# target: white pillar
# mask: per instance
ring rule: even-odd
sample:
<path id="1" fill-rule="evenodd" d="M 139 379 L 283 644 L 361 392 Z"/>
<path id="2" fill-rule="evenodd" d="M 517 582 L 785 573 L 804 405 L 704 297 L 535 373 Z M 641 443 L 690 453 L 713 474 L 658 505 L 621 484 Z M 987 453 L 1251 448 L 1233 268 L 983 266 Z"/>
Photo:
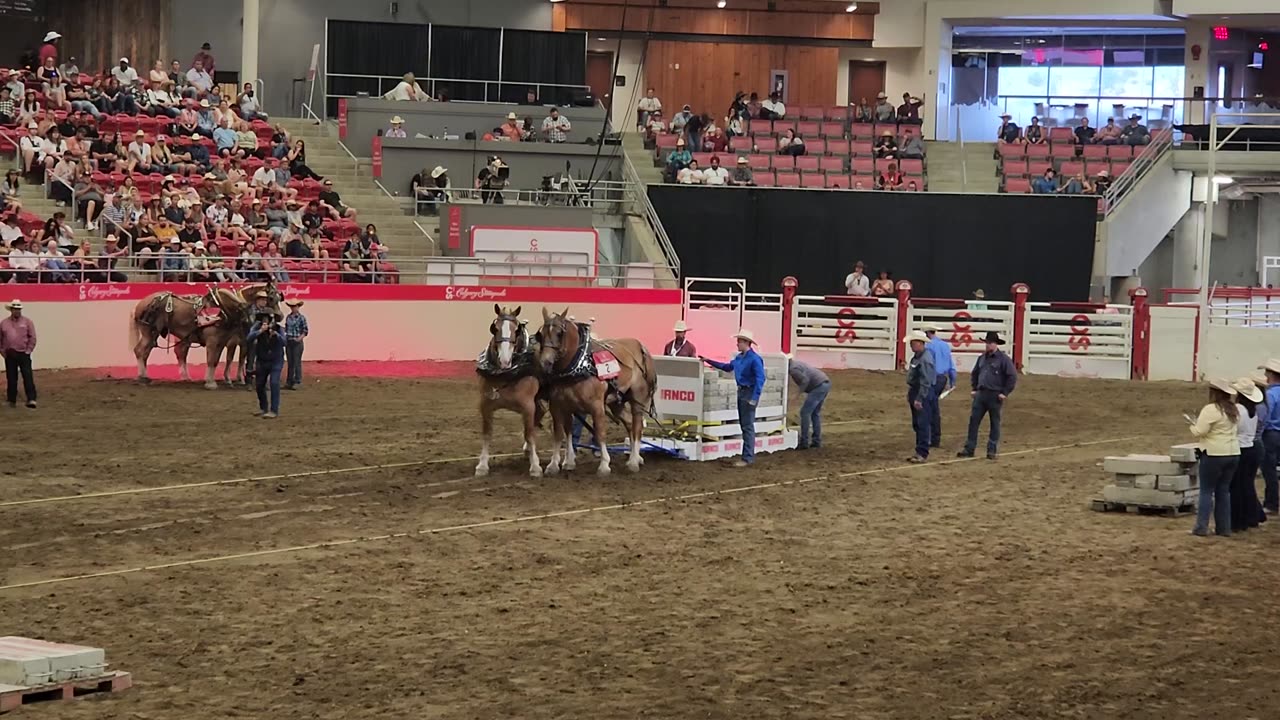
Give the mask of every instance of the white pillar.
<path id="1" fill-rule="evenodd" d="M 242 45 L 242 53 L 240 77 L 241 86 L 247 82 L 255 82 L 259 77 L 258 69 L 259 47 L 259 24 L 260 4 L 259 0 L 243 0 Z M 265 97 L 258 100 L 265 104 Z"/>
<path id="2" fill-rule="evenodd" d="M 1185 53 L 1184 58 L 1185 72 L 1183 96 L 1188 97 L 1194 96 L 1194 88 L 1199 87 L 1204 88 L 1204 95 L 1211 95 L 1210 86 L 1210 48 L 1212 41 L 1212 23 L 1198 20 L 1188 19 L 1185 23 Z M 1187 101 L 1183 109 L 1183 122 L 1190 124 L 1203 124 L 1208 123 L 1204 101 Z"/>
<path id="3" fill-rule="evenodd" d="M 1189 210 L 1174 227 L 1173 235 L 1172 282 L 1174 288 L 1191 288 L 1196 286 L 1199 246 L 1203 232 L 1204 214 L 1204 204 L 1200 202 L 1193 202 Z"/>

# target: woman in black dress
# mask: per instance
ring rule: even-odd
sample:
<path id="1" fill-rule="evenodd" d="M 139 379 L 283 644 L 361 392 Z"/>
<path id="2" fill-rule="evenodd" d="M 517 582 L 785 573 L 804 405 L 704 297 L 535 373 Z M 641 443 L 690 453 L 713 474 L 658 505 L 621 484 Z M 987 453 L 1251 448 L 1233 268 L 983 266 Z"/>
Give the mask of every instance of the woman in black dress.
<path id="1" fill-rule="evenodd" d="M 324 179 L 306 166 L 306 154 L 305 141 L 298 139 L 286 157 L 292 176 L 296 178 L 310 178 L 318 181 Z"/>

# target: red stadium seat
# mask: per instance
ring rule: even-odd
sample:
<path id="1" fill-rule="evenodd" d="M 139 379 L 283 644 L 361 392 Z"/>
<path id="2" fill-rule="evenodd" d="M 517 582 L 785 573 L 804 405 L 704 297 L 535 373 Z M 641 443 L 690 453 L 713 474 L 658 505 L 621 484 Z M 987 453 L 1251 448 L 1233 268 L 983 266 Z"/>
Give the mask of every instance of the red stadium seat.
<path id="1" fill-rule="evenodd" d="M 1048 146 L 1042 145 L 1026 145 L 1026 155 L 1031 163 L 1043 162 L 1047 161 L 1050 156 L 1050 152 Z"/>
<path id="2" fill-rule="evenodd" d="M 793 171 L 795 168 L 795 157 L 788 155 L 778 155 L 776 154 L 771 156 L 771 168 L 784 171 Z"/>
<path id="3" fill-rule="evenodd" d="M 1009 193 L 1030 193 L 1031 189 L 1030 180 L 1026 178 L 1006 178 L 1005 183 L 1005 191 Z"/>
<path id="4" fill-rule="evenodd" d="M 824 108 L 821 106 L 806 106 L 801 108 L 800 115 L 801 119 L 821 121 L 824 116 Z"/>
<path id="5" fill-rule="evenodd" d="M 842 139 L 829 139 L 827 141 L 827 154 L 844 157 L 850 155 L 850 141 Z"/>
<path id="6" fill-rule="evenodd" d="M 696 153 L 693 153 L 693 159 L 698 162 L 700 168 L 705 169 L 710 165 L 710 160 L 713 154 L 708 152 L 700 152 Z"/>
<path id="7" fill-rule="evenodd" d="M 1061 142 L 1070 143 L 1074 136 L 1073 129 L 1068 127 L 1055 127 L 1049 129 L 1048 139 L 1052 142 Z"/>
<path id="8" fill-rule="evenodd" d="M 899 160 L 899 167 L 900 171 L 907 175 L 914 175 L 916 176 L 923 175 L 924 170 L 923 165 L 923 161 L 919 159 L 914 159 L 904 158 Z"/>
<path id="9" fill-rule="evenodd" d="M 819 169 L 819 158 L 815 156 L 810 156 L 806 155 L 795 158 L 795 167 L 797 171 L 808 173 L 816 173 Z"/>
<path id="10" fill-rule="evenodd" d="M 851 150 L 853 155 L 858 156 L 872 156 L 874 153 L 873 143 L 869 140 L 856 140 L 851 143 Z"/>
<path id="11" fill-rule="evenodd" d="M 1028 167 L 1025 158 L 1004 158 L 1001 162 L 1001 173 L 1008 177 L 1021 177 L 1028 175 Z"/>
<path id="12" fill-rule="evenodd" d="M 821 155 L 827 152 L 826 140 L 820 137 L 808 136 L 805 140 L 807 154 L 812 155 Z"/>
<path id="13" fill-rule="evenodd" d="M 1061 169 L 1060 173 L 1064 176 L 1071 177 L 1079 173 L 1084 172 L 1085 166 L 1084 161 L 1075 160 L 1071 160 L 1062 163 Z"/>
<path id="14" fill-rule="evenodd" d="M 828 106 L 824 111 L 824 116 L 826 120 L 835 121 L 845 121 L 848 117 L 848 109 L 844 106 Z"/>
<path id="15" fill-rule="evenodd" d="M 777 186 L 782 187 L 800 187 L 801 183 L 801 176 L 797 173 L 778 172 L 776 176 L 777 182 Z"/>
<path id="16" fill-rule="evenodd" d="M 1107 146 L 1097 145 L 1085 145 L 1083 148 L 1083 155 L 1086 159 L 1093 158 L 1103 158 L 1107 157 Z"/>
<path id="17" fill-rule="evenodd" d="M 752 146 L 752 139 L 746 136 L 734 136 L 729 139 L 729 147 L 733 152 L 750 153 Z"/>
<path id="18" fill-rule="evenodd" d="M 828 138 L 844 138 L 844 127 L 843 123 L 837 122 L 823 122 L 820 127 L 820 134 Z"/>
<path id="19" fill-rule="evenodd" d="M 821 123 L 817 122 L 801 122 L 796 124 L 796 130 L 799 135 L 804 138 L 816 137 L 820 135 Z"/>
<path id="20" fill-rule="evenodd" d="M 874 138 L 876 134 L 876 129 L 874 125 L 869 123 L 852 123 L 850 126 L 850 137 L 856 139 L 865 139 Z"/>
<path id="21" fill-rule="evenodd" d="M 1026 146 L 1022 144 L 1015 144 L 999 143 L 997 146 L 997 152 L 1002 158 L 1017 157 L 1025 157 L 1026 153 Z"/>
<path id="22" fill-rule="evenodd" d="M 793 118 L 783 118 L 785 119 L 774 120 L 772 124 L 772 132 L 774 135 L 781 136 L 789 129 L 795 129 L 797 125 L 797 121 Z"/>
<path id="23" fill-rule="evenodd" d="M 772 162 L 773 156 L 762 154 L 748 155 L 748 163 L 751 170 L 758 171 L 769 170 L 772 166 Z"/>
<path id="24" fill-rule="evenodd" d="M 1121 175 L 1130 168 L 1131 162 L 1117 161 L 1113 160 L 1111 163 L 1110 173 L 1113 178 L 1119 177 Z"/>
<path id="25" fill-rule="evenodd" d="M 844 158 L 839 156 L 824 156 L 819 159 L 819 168 L 826 172 L 832 172 L 843 173 L 844 169 Z"/>
<path id="26" fill-rule="evenodd" d="M 763 136 L 756 136 L 755 141 L 757 152 L 764 153 L 776 153 L 778 145 L 777 139 L 773 137 Z"/>
<path id="27" fill-rule="evenodd" d="M 660 150 L 674 150 L 680 136 L 668 134 L 661 134 L 656 136 L 656 147 Z"/>
<path id="28" fill-rule="evenodd" d="M 810 188 L 823 188 L 827 187 L 827 180 L 825 175 L 820 173 L 806 173 L 801 176 L 801 187 Z"/>
<path id="29" fill-rule="evenodd" d="M 874 175 L 876 172 L 874 159 L 869 157 L 856 157 L 851 162 L 851 169 L 854 174 L 864 175 Z"/>
<path id="30" fill-rule="evenodd" d="M 1108 157 L 1115 159 L 1126 159 L 1132 157 L 1132 148 L 1127 145 L 1108 145 L 1105 146 Z"/>
<path id="31" fill-rule="evenodd" d="M 753 136 L 768 135 L 773 133 L 772 125 L 771 121 L 754 118 L 748 120 L 746 129 L 748 134 Z"/>
<path id="32" fill-rule="evenodd" d="M 852 177 L 841 173 L 830 173 L 826 175 L 828 188 L 851 189 L 854 187 Z"/>

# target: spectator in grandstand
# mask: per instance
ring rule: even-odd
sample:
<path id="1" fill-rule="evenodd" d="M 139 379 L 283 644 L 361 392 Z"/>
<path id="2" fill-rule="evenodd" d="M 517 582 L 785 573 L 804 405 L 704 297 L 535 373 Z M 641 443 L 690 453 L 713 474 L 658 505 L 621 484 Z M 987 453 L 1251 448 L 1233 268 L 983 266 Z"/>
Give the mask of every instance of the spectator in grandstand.
<path id="1" fill-rule="evenodd" d="M 872 110 L 872 120 L 877 123 L 893 123 L 896 117 L 896 108 L 887 99 L 887 95 L 883 92 L 878 92 L 876 99 L 876 104 Z"/>
<path id="2" fill-rule="evenodd" d="M 261 261 L 262 270 L 268 274 L 276 283 L 287 283 L 290 281 L 288 273 L 284 270 L 284 260 L 276 241 L 271 241 L 264 252 Z"/>
<path id="3" fill-rule="evenodd" d="M 1101 196 L 1106 194 L 1112 183 L 1109 171 L 1104 169 L 1100 171 L 1093 182 L 1094 194 Z"/>
<path id="4" fill-rule="evenodd" d="M 747 119 L 739 115 L 735 114 L 730 116 L 726 120 L 727 128 L 726 133 L 729 138 L 735 137 L 744 136 L 747 134 Z"/>
<path id="5" fill-rule="evenodd" d="M 902 144 L 896 155 L 901 158 L 918 159 L 924 159 L 926 151 L 925 146 L 921 138 L 913 133 L 911 129 L 904 129 L 904 134 Z"/>
<path id="6" fill-rule="evenodd" d="M 108 81 L 103 92 L 103 96 L 112 112 L 119 114 L 121 113 L 133 116 L 138 115 L 138 107 L 132 87 L 122 85 L 116 78 L 112 77 Z"/>
<path id="7" fill-rule="evenodd" d="M 7 257 L 9 266 L 14 272 L 13 278 L 16 283 L 33 283 L 38 281 L 38 275 L 40 267 L 40 262 L 38 254 L 28 249 L 29 244 L 27 239 L 20 237 L 12 242 L 10 251 Z"/>
<path id="8" fill-rule="evenodd" d="M 302 361 L 305 339 L 309 334 L 309 325 L 306 318 L 301 312 L 304 301 L 297 299 L 292 299 L 285 302 L 290 311 L 285 321 L 286 352 L 288 363 L 287 379 L 285 389 L 294 390 L 301 386 L 303 381 L 302 370 Z"/>
<path id="9" fill-rule="evenodd" d="M 100 118 L 102 113 L 94 99 L 93 93 L 97 91 L 85 87 L 77 81 L 70 84 L 67 90 L 67 100 L 70 107 L 73 111 L 87 113 L 93 117 L 95 122 Z M 97 96 L 100 97 L 100 91 Z"/>
<path id="10" fill-rule="evenodd" d="M 44 109 L 42 104 L 38 100 L 37 95 L 35 90 L 28 89 L 24 91 L 22 100 L 17 107 L 17 120 L 19 124 L 28 124 L 36 122 L 37 116 L 42 115 Z"/>
<path id="11" fill-rule="evenodd" d="M 62 137 L 59 129 L 55 126 L 50 128 L 46 137 L 41 141 L 37 161 L 48 170 L 52 169 L 56 163 L 62 159 L 66 152 L 66 142 Z"/>
<path id="12" fill-rule="evenodd" d="M 557 107 L 552 107 L 548 117 L 543 120 L 542 127 L 542 134 L 548 142 L 555 143 L 563 143 L 567 141 L 567 135 L 572 129 L 571 124 L 568 118 L 562 116 Z"/>
<path id="13" fill-rule="evenodd" d="M 216 62 L 215 58 L 211 51 L 211 44 L 205 41 L 202 45 L 200 50 L 193 57 L 192 65 L 194 66 L 198 63 L 211 75 L 216 72 L 215 68 Z"/>
<path id="14" fill-rule="evenodd" d="M 258 148 L 258 139 L 249 122 L 245 121 L 240 121 L 236 126 L 236 154 L 239 159 L 243 159 L 253 157 L 260 159 L 262 154 Z"/>
<path id="15" fill-rule="evenodd" d="M 146 113 L 152 117 L 163 116 L 176 119 L 181 111 L 178 106 L 180 98 L 171 92 L 174 86 L 166 79 L 160 83 L 151 87 L 146 93 Z"/>
<path id="16" fill-rule="evenodd" d="M 266 221 L 265 229 L 268 234 L 274 237 L 278 237 L 284 233 L 288 227 L 288 215 L 282 198 L 278 195 L 271 198 L 270 205 L 265 208 L 264 213 Z"/>
<path id="17" fill-rule="evenodd" d="M 47 57 L 36 72 L 36 79 L 42 83 L 42 90 L 48 96 L 52 87 L 59 82 L 62 76 L 56 65 L 56 59 L 53 57 Z"/>
<path id="18" fill-rule="evenodd" d="M 705 114 L 696 114 L 689 119 L 684 128 L 684 136 L 688 147 L 696 150 L 701 147 L 702 133 L 706 125 L 708 119 Z"/>
<path id="19" fill-rule="evenodd" d="M 1024 136 L 1025 141 L 1029 144 L 1044 144 L 1047 139 L 1043 131 L 1043 127 L 1039 123 L 1038 117 L 1033 116 L 1029 126 L 1025 129 Z"/>
<path id="20" fill-rule="evenodd" d="M 889 162 L 885 170 L 878 175 L 876 189 L 892 191 L 900 189 L 905 182 L 905 178 L 902 172 L 900 172 L 896 163 Z"/>
<path id="21" fill-rule="evenodd" d="M 122 56 L 117 66 L 112 68 L 111 75 L 122 88 L 130 88 L 137 84 L 139 80 L 138 72 L 131 66 L 128 58 Z"/>
<path id="22" fill-rule="evenodd" d="M 877 279 L 872 283 L 871 292 L 872 296 L 877 297 L 891 297 L 894 293 L 894 285 L 891 272 L 887 270 L 881 270 Z"/>
<path id="23" fill-rule="evenodd" d="M 16 407 L 19 375 L 22 379 L 27 408 L 33 409 L 37 408 L 37 391 L 34 380 L 31 357 L 37 344 L 36 328 L 31 319 L 23 316 L 23 303 L 19 300 L 15 299 L 4 307 L 10 312 L 10 316 L 0 322 L 0 353 L 4 356 L 7 381 L 7 393 L 6 397 L 9 407 Z"/>
<path id="24" fill-rule="evenodd" d="M 250 122 L 258 120 L 266 121 L 270 118 L 262 109 L 261 104 L 256 95 L 254 87 L 252 83 L 246 82 L 237 100 L 240 111 L 240 117 L 244 120 Z"/>
<path id="25" fill-rule="evenodd" d="M 308 178 L 318 181 L 323 180 L 322 176 L 318 175 L 306 165 L 306 149 L 304 140 L 298 139 L 294 144 L 292 149 L 286 157 L 290 172 L 294 178 Z"/>
<path id="26" fill-rule="evenodd" d="M 148 85 L 153 88 L 158 87 L 171 80 L 170 74 L 166 70 L 163 60 L 157 59 L 154 63 L 152 69 L 148 71 Z"/>
<path id="27" fill-rule="evenodd" d="M 11 125 L 15 123 L 17 114 L 16 107 L 11 95 L 11 89 L 7 86 L 0 86 L 0 125 Z"/>
<path id="28" fill-rule="evenodd" d="M 900 123 L 909 124 L 920 124 L 919 110 L 923 103 L 921 99 L 912 96 L 908 93 L 904 92 L 902 96 L 903 102 L 897 109 L 897 118 Z"/>
<path id="29" fill-rule="evenodd" d="M 684 138 L 678 138 L 675 149 L 669 153 L 666 162 L 666 171 L 669 176 L 669 181 L 675 181 L 680 171 L 688 166 L 692 160 L 692 153 L 687 150 L 687 146 Z"/>
<path id="30" fill-rule="evenodd" d="M 261 271 L 261 258 L 257 253 L 253 243 L 246 242 L 241 244 L 235 263 L 235 274 L 248 282 L 253 282 L 263 279 L 263 275 Z"/>
<path id="31" fill-rule="evenodd" d="M 1058 190 L 1063 194 L 1092 194 L 1094 190 L 1093 185 L 1085 175 L 1083 171 L 1077 173 Z"/>
<path id="32" fill-rule="evenodd" d="M 170 238 L 162 252 L 160 282 L 185 282 L 189 280 L 188 274 L 190 269 L 187 253 L 182 250 L 181 241 L 176 237 Z"/>
<path id="33" fill-rule="evenodd" d="M 194 101 L 188 100 L 181 104 L 179 112 L 171 126 L 171 133 L 177 136 L 188 137 L 192 135 L 202 134 L 200 126 L 200 116 L 196 109 Z"/>
<path id="34" fill-rule="evenodd" d="M 886 129 L 881 132 L 873 149 L 875 157 L 885 159 L 895 159 L 898 155 L 898 146 L 894 132 L 892 130 Z"/>
<path id="35" fill-rule="evenodd" d="M 1022 139 L 1020 127 L 1012 121 L 1012 116 L 1007 113 L 1003 113 L 1000 117 L 1002 122 L 997 132 L 997 141 L 1009 144 L 1019 143 Z"/>
<path id="36" fill-rule="evenodd" d="M 105 232 L 121 236 L 128 241 L 132 242 L 132 234 L 125 231 L 126 217 L 123 199 L 119 193 L 111 195 L 101 213 L 101 218 Z"/>
<path id="37" fill-rule="evenodd" d="M 304 232 L 308 232 L 314 230 L 321 230 L 329 213 L 322 211 L 318 200 L 310 200 L 303 210 L 301 218 L 302 227 Z"/>
<path id="38" fill-rule="evenodd" d="M 1105 125 L 1097 131 L 1094 142 L 1097 143 L 1107 145 L 1117 144 L 1121 141 L 1122 131 L 1120 127 L 1116 125 L 1114 117 L 1109 117 Z"/>
<path id="39" fill-rule="evenodd" d="M 94 232 L 97 228 L 96 220 L 102 209 L 105 198 L 105 190 L 93 179 L 91 166 L 88 158 L 84 158 L 78 168 L 75 184 L 75 199 L 77 203 L 80 217 L 84 219 L 86 229 Z"/>
<path id="40" fill-rule="evenodd" d="M 214 87 L 214 82 L 211 73 L 204 67 L 203 62 L 197 59 L 193 63 L 191 68 L 185 73 L 187 84 L 194 91 L 197 96 L 203 96 L 208 94 Z"/>
<path id="41" fill-rule="evenodd" d="M 14 216 L 22 210 L 22 205 L 18 198 L 21 194 L 21 182 L 18 170 L 12 168 L 6 172 L 4 179 L 0 183 L 0 212 L 12 213 Z"/>
<path id="42" fill-rule="evenodd" d="M 766 120 L 780 120 L 786 117 L 786 108 L 779 93 L 774 92 L 770 94 L 768 99 L 762 103 L 759 118 Z"/>
<path id="43" fill-rule="evenodd" d="M 1080 125 L 1075 128 L 1073 132 L 1072 141 L 1074 144 L 1081 145 L 1093 144 L 1095 141 L 1096 130 L 1089 124 L 1088 116 L 1080 118 Z"/>
<path id="44" fill-rule="evenodd" d="M 59 65 L 58 68 L 63 78 L 70 82 L 73 78 L 77 78 L 80 74 L 80 70 L 77 63 L 77 58 L 71 55 L 67 60 Z"/>
<path id="45" fill-rule="evenodd" d="M 802 156 L 806 154 L 806 147 L 804 141 L 796 132 L 793 128 L 787 128 L 783 135 L 778 142 L 778 153 L 783 155 L 798 156 Z"/>
<path id="46" fill-rule="evenodd" d="M 856 103 L 851 101 L 848 108 L 849 117 L 852 122 L 859 123 L 867 123 L 872 122 L 874 116 L 872 108 L 866 97 L 861 97 Z"/>
<path id="47" fill-rule="evenodd" d="M 230 212 L 228 197 L 220 196 L 205 209 L 204 216 L 205 225 L 209 232 L 216 236 L 221 236 L 225 234 L 225 230 L 228 224 Z"/>
<path id="48" fill-rule="evenodd" d="M 5 251 L 12 247 L 14 242 L 25 237 L 19 222 L 18 212 L 11 210 L 0 215 L 0 243 Z"/>
<path id="49" fill-rule="evenodd" d="M 696 348 L 693 343 L 687 341 L 688 325 L 683 321 L 677 321 L 673 328 L 674 338 L 665 345 L 663 352 L 663 356 L 670 357 L 678 357 L 697 358 L 697 353 Z"/>
<path id="50" fill-rule="evenodd" d="M 729 173 L 725 168 L 721 167 L 719 155 L 713 155 L 710 159 L 710 165 L 702 172 L 703 180 L 703 184 L 710 185 L 724 185 L 729 184 Z"/>
<path id="51" fill-rule="evenodd" d="M 681 111 L 674 115 L 670 124 L 670 129 L 671 133 L 684 136 L 685 129 L 689 122 L 694 116 L 691 110 L 691 105 L 685 104 Z"/>
<path id="52" fill-rule="evenodd" d="M 197 128 L 196 132 L 211 139 L 218 126 L 216 120 L 216 116 L 207 98 L 199 101 L 197 116 Z"/>
<path id="53" fill-rule="evenodd" d="M 384 137 L 391 138 L 406 138 L 407 134 L 403 126 L 404 122 L 403 117 L 396 115 L 390 119 L 390 127 L 384 131 Z"/>
<path id="54" fill-rule="evenodd" d="M 394 88 L 383 96 L 383 99 L 399 101 L 412 101 L 419 102 L 431 100 L 431 97 L 419 86 L 413 73 L 405 73 L 401 82 L 397 84 Z"/>
<path id="55" fill-rule="evenodd" d="M 723 153 L 729 151 L 729 145 L 728 140 L 722 129 L 712 123 L 706 130 L 703 135 L 702 142 L 702 148 L 704 152 Z"/>
<path id="56" fill-rule="evenodd" d="M 286 234 L 290 232 L 298 233 L 302 232 L 304 228 L 302 219 L 303 213 L 300 203 L 297 199 L 291 199 L 286 202 L 287 227 Z"/>
<path id="57" fill-rule="evenodd" d="M 22 78 L 24 71 L 20 69 L 16 70 L 0 70 L 0 82 L 3 82 L 3 86 L 10 88 L 10 98 L 17 104 L 25 93 L 25 85 Z"/>
<path id="58" fill-rule="evenodd" d="M 174 157 L 181 166 L 184 174 L 189 175 L 196 175 L 204 173 L 211 166 L 211 159 L 208 151 L 201 141 L 201 134 L 192 134 L 187 138 L 188 143 L 175 153 Z"/>
<path id="59" fill-rule="evenodd" d="M 95 254 L 90 241 L 85 239 L 67 262 L 78 282 L 127 282 L 127 275 L 112 270 L 111 259 L 109 255 L 110 249 L 105 246 L 101 254 Z"/>
<path id="60" fill-rule="evenodd" d="M 520 119 L 514 112 L 508 112 L 506 122 L 502 123 L 502 136 L 513 142 L 519 142 L 524 139 L 524 133 L 520 126 Z"/>
<path id="61" fill-rule="evenodd" d="M 861 297 L 865 297 L 871 295 L 870 280 L 865 274 L 865 264 L 860 260 L 855 263 L 853 272 L 846 276 L 844 283 L 847 295 Z"/>
<path id="62" fill-rule="evenodd" d="M 1031 183 L 1032 192 L 1038 194 L 1050 194 L 1055 193 L 1059 190 L 1055 170 L 1051 167 L 1045 169 L 1041 177 L 1034 179 Z"/>
<path id="63" fill-rule="evenodd" d="M 372 263 L 355 250 L 344 251 L 341 261 L 340 268 L 342 272 L 341 277 L 342 282 L 351 283 L 373 283 Z"/>
<path id="64" fill-rule="evenodd" d="M 447 168 L 438 165 L 428 173 L 426 171 L 416 176 L 411 188 L 416 202 L 421 206 L 425 206 L 425 212 L 429 215 L 438 215 L 437 204 L 450 201 L 451 187 Z"/>
<path id="65" fill-rule="evenodd" d="M 746 157 L 740 156 L 737 159 L 736 166 L 731 175 L 730 180 L 731 185 L 755 186 L 753 171 L 750 168 Z"/>
<path id="66" fill-rule="evenodd" d="M 698 160 L 692 159 L 688 166 L 678 172 L 675 180 L 680 184 L 692 185 L 693 184 L 703 184 L 704 180 L 703 175 L 699 168 Z"/>
<path id="67" fill-rule="evenodd" d="M 507 165 L 499 156 L 491 156 L 487 165 L 480 170 L 477 176 L 476 187 L 481 190 L 482 203 L 503 204 L 505 199 L 502 191 L 509 185 L 508 178 Z"/>
<path id="68" fill-rule="evenodd" d="M 33 122 L 27 125 L 19 140 L 19 146 L 20 164 L 23 174 L 31 175 L 44 166 L 38 161 L 41 145 L 43 140 L 38 133 L 39 126 Z"/>
<path id="69" fill-rule="evenodd" d="M 1120 137 L 1123 143 L 1131 146 L 1148 144 L 1151 138 L 1150 133 L 1147 127 L 1140 123 L 1141 115 L 1134 114 L 1129 117 L 1129 122 L 1121 131 Z"/>
<path id="70" fill-rule="evenodd" d="M 128 145 L 128 160 L 125 170 L 126 175 L 136 170 L 148 175 L 153 170 L 152 146 L 145 141 L 145 132 L 140 129 L 135 134 L 134 141 Z"/>
<path id="71" fill-rule="evenodd" d="M 332 181 L 325 179 L 323 183 L 323 188 L 318 196 L 320 207 L 326 211 L 333 220 L 349 219 L 354 220 L 357 216 L 356 209 L 346 206 L 338 193 L 334 190 Z M 446 177 L 445 186 L 448 184 Z"/>
<path id="72" fill-rule="evenodd" d="M 213 282 L 215 277 L 211 267 L 211 260 L 207 252 L 206 244 L 202 241 L 196 241 L 192 247 L 191 256 L 189 260 L 190 278 L 191 282 Z"/>
<path id="73" fill-rule="evenodd" d="M 41 280 L 46 282 L 61 283 L 73 282 L 74 277 L 69 271 L 69 266 L 65 255 L 59 248 L 56 240 L 48 240 L 45 244 L 44 249 L 39 255 L 39 263 L 42 275 Z"/>
<path id="74" fill-rule="evenodd" d="M 906 190 L 910 192 L 915 192 L 919 190 L 919 186 L 915 180 L 909 180 L 906 186 Z"/>
<path id="75" fill-rule="evenodd" d="M 48 196 L 55 200 L 58 207 L 65 207 L 72 202 L 74 185 L 77 165 L 69 155 L 62 155 L 48 174 L 49 179 Z"/>
<path id="76" fill-rule="evenodd" d="M 59 44 L 62 37 L 57 31 L 48 31 L 43 39 L 43 43 L 40 49 L 38 57 L 38 62 L 42 65 L 49 58 L 57 59 L 59 54 Z"/>
<path id="77" fill-rule="evenodd" d="M 521 140 L 524 142 L 534 142 L 537 138 L 533 120 L 531 116 L 527 116 L 523 118 L 521 130 Z"/>

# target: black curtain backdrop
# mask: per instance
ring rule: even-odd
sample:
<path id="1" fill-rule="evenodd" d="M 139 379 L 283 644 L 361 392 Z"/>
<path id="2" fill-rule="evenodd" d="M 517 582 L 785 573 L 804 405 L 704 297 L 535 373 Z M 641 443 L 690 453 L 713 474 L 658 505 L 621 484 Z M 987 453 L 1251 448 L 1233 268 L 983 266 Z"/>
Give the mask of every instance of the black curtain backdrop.
<path id="1" fill-rule="evenodd" d="M 397 76 L 412 72 L 419 76 L 426 76 L 429 39 L 429 26 L 392 23 L 378 23 L 329 20 L 326 73 Z M 359 92 L 367 92 L 374 97 L 380 94 L 377 80 L 326 76 L 329 90 L 333 94 L 354 95 Z M 384 93 L 393 87 L 383 82 Z"/>
<path id="2" fill-rule="evenodd" d="M 502 62 L 503 102 L 524 102 L 528 88 L 540 83 L 563 85 L 585 85 L 586 33 L 569 33 L 506 29 L 503 39 Z M 541 92 L 543 102 L 567 103 L 570 95 L 547 87 Z"/>
<path id="3" fill-rule="evenodd" d="M 432 25 L 431 77 L 457 79 L 437 82 L 437 93 L 447 92 L 449 99 L 479 101 L 485 100 L 485 88 L 483 83 L 461 81 L 482 80 L 496 81 L 499 77 L 501 29 L 493 28 L 476 28 L 436 25 Z M 495 84 L 490 89 L 490 100 L 495 101 L 498 88 Z"/>
<path id="4" fill-rule="evenodd" d="M 1080 301 L 1088 299 L 1096 228 L 1096 197 L 1050 197 L 1016 194 L 1000 195 L 814 191 L 773 189 L 697 188 L 653 184 L 649 196 L 680 257 L 684 276 L 745 278 L 752 292 L 777 292 L 783 277 L 796 276 L 802 294 L 843 294 L 843 281 L 856 260 L 863 260 L 872 278 L 879 270 L 890 270 L 894 278 L 911 280 L 916 296 L 968 298 L 974 289 L 983 288 L 990 300 L 1008 300 L 1013 283 L 1027 282 L 1033 300 Z"/>

